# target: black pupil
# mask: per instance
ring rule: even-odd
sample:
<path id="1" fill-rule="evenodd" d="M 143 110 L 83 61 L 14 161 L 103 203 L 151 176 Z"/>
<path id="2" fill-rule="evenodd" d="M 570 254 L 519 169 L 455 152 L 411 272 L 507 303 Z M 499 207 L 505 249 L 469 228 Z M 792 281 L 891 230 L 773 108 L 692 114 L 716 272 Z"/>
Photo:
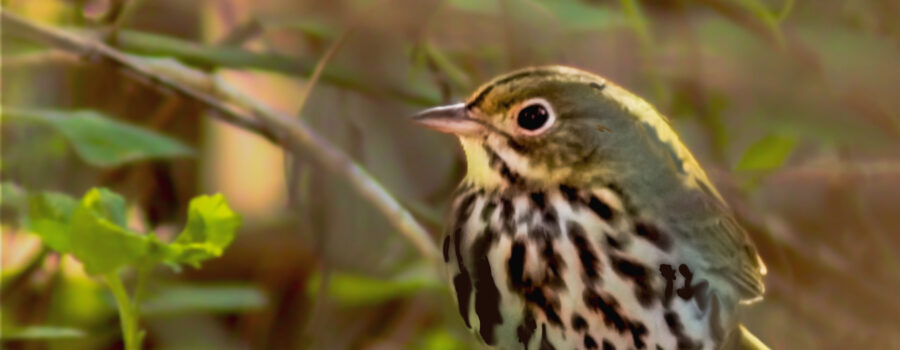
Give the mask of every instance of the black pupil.
<path id="1" fill-rule="evenodd" d="M 527 130 L 536 130 L 542 127 L 547 121 L 549 117 L 549 114 L 545 107 L 539 104 L 533 104 L 520 110 L 517 119 L 518 125 Z"/>

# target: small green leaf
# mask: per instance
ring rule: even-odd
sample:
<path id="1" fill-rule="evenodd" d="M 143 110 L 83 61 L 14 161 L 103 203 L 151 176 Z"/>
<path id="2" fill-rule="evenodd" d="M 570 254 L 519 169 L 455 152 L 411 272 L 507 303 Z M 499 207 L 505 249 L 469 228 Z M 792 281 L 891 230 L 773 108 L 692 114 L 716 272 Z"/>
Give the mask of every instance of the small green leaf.
<path id="1" fill-rule="evenodd" d="M 80 338 L 86 336 L 85 332 L 79 329 L 65 327 L 45 326 L 32 326 L 18 329 L 4 330 L 0 339 L 5 340 L 48 340 L 65 339 Z"/>
<path id="2" fill-rule="evenodd" d="M 222 193 L 211 196 L 199 196 L 190 201 L 188 219 L 186 226 L 182 232 L 170 246 L 174 252 L 174 256 L 170 256 L 170 262 L 190 264 L 196 266 L 201 262 L 210 258 L 220 256 L 233 239 L 237 230 L 241 223 L 241 218 L 228 205 Z"/>
<path id="3" fill-rule="evenodd" d="M 100 167 L 112 167 L 135 161 L 149 159 L 187 156 L 192 154 L 192 150 L 180 142 L 163 135 L 129 124 L 117 121 L 94 111 L 25 110 L 5 108 L 3 114 L 15 118 L 42 122 L 49 125 L 65 136 L 80 157 L 89 164 Z"/>
<path id="4" fill-rule="evenodd" d="M 775 169 L 781 166 L 791 153 L 796 143 L 796 139 L 773 135 L 769 135 L 750 146 L 744 154 L 737 166 L 737 170 L 754 170 L 754 171 Z"/>
<path id="5" fill-rule="evenodd" d="M 71 253 L 84 264 L 85 270 L 92 275 L 104 274 L 115 271 L 119 267 L 136 263 L 148 254 L 149 245 L 147 236 L 142 236 L 119 225 L 117 221 L 124 224 L 124 200 L 110 191 L 103 189 L 92 189 L 83 198 L 79 206 L 72 215 L 71 222 Z"/>
<path id="6" fill-rule="evenodd" d="M 73 198 L 65 194 L 50 192 L 45 192 L 30 196 L 28 203 L 28 216 L 27 225 L 30 231 L 40 236 L 45 245 L 59 252 L 68 252 L 70 249 L 70 220 L 73 212 L 78 206 L 78 202 Z"/>
<path id="7" fill-rule="evenodd" d="M 335 272 L 331 274 L 327 292 L 329 296 L 344 306 L 360 306 L 376 304 L 397 298 L 417 293 L 424 289 L 439 289 L 443 286 L 433 271 L 424 265 L 417 265 L 389 279 L 380 279 L 358 274 L 343 272 Z M 314 295 L 318 292 L 321 281 L 320 275 L 314 275 L 310 280 L 307 291 L 310 295 Z"/>
<path id="8" fill-rule="evenodd" d="M 83 205 L 88 205 L 91 211 L 110 221 L 114 224 L 121 227 L 126 227 L 126 217 L 125 215 L 126 203 L 123 197 L 116 193 L 106 188 L 94 188 L 85 195 L 81 203 Z M 89 196 L 91 200 L 85 201 Z"/>
<path id="9" fill-rule="evenodd" d="M 197 313 L 220 313 L 249 311 L 261 309 L 267 304 L 267 299 L 264 293 L 255 287 L 249 286 L 222 285 L 212 286 L 187 286 L 183 285 L 169 287 L 150 297 L 141 305 L 141 314 L 150 316 L 155 315 L 196 312 Z"/>

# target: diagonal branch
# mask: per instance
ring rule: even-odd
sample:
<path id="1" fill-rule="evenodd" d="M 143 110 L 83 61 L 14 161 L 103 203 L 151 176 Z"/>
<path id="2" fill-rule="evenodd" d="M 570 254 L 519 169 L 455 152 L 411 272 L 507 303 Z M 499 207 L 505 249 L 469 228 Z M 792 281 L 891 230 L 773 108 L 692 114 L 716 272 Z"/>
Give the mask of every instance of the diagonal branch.
<path id="1" fill-rule="evenodd" d="M 153 86 L 173 90 L 186 97 L 198 101 L 217 113 L 213 115 L 223 121 L 259 135 L 289 150 L 301 149 L 326 168 L 346 178 L 354 188 L 374 205 L 417 249 L 430 262 L 437 262 L 441 259 L 438 250 L 428 233 L 402 205 L 376 180 L 362 167 L 341 150 L 316 133 L 304 123 L 277 111 L 239 92 L 216 76 L 181 65 L 171 60 L 149 60 L 125 54 L 95 39 L 72 34 L 61 29 L 39 24 L 0 8 L 0 20 L 4 29 L 9 33 L 73 53 L 91 61 L 97 61 L 118 67 Z"/>

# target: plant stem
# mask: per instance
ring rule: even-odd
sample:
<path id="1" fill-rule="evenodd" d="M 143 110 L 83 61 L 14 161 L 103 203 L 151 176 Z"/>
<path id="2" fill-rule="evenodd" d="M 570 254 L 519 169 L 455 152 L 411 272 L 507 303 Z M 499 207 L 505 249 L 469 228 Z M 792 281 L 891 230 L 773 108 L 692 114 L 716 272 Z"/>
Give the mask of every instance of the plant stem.
<path id="1" fill-rule="evenodd" d="M 140 350 L 141 346 L 141 338 L 138 328 L 138 314 L 134 304 L 132 304 L 125 288 L 120 278 L 115 271 L 106 275 L 105 279 L 113 294 L 117 304 L 120 318 L 120 323 L 126 350 Z"/>

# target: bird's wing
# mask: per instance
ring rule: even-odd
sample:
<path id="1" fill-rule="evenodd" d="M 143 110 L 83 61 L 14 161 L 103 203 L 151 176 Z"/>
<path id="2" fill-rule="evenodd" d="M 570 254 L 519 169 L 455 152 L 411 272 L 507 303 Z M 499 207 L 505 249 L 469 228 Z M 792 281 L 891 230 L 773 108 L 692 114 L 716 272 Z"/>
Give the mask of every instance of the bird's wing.
<path id="1" fill-rule="evenodd" d="M 683 237 L 689 237 L 689 245 L 702 260 L 700 264 L 708 274 L 727 282 L 735 289 L 741 302 L 748 303 L 761 299 L 766 290 L 761 277 L 766 273 L 766 269 L 755 247 L 745 231 L 728 213 L 721 212 L 706 219 L 685 225 L 681 225 Z"/>

